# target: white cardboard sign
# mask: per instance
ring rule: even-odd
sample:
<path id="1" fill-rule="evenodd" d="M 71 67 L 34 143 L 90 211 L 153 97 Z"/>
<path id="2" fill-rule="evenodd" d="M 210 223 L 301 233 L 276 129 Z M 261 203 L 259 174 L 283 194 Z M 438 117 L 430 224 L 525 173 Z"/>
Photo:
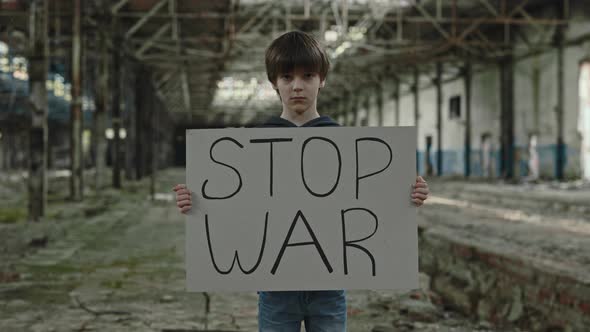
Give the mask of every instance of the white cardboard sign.
<path id="1" fill-rule="evenodd" d="M 416 131 L 414 127 L 382 127 L 376 128 L 324 127 L 314 128 L 203 129 L 187 131 L 187 155 L 186 184 L 192 192 L 193 207 L 186 219 L 186 256 L 187 290 L 194 291 L 331 290 L 336 289 L 398 289 L 405 290 L 418 288 L 418 259 L 416 209 L 411 202 L 412 185 L 415 180 Z"/>

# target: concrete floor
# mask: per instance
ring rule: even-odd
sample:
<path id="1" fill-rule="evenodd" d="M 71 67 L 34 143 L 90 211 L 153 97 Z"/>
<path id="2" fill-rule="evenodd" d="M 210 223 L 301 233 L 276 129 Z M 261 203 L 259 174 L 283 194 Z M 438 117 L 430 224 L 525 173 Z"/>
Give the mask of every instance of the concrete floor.
<path id="1" fill-rule="evenodd" d="M 83 203 L 67 202 L 67 178 L 52 178 L 47 221 L 37 224 L 15 223 L 0 223 L 0 331 L 202 331 L 207 330 L 256 331 L 257 297 L 255 293 L 185 293 L 184 288 L 184 218 L 177 212 L 170 189 L 174 183 L 183 182 L 184 172 L 180 169 L 170 169 L 157 174 L 157 200 L 153 203 L 148 196 L 148 180 L 124 184 L 125 188 L 121 193 L 106 188 L 100 197 L 89 192 Z M 558 267 L 585 277 L 590 274 L 590 209 L 590 188 L 559 189 L 547 184 L 541 185 L 515 186 L 432 179 L 430 183 L 433 197 L 419 213 L 419 224 L 424 228 L 450 232 L 459 237 L 504 250 L 562 263 Z M 409 294 L 397 294 L 392 292 L 352 291 L 348 293 L 349 331 L 517 331 L 516 326 L 491 327 L 490 323 L 451 311 L 443 299 L 429 288 L 428 276 L 422 274 L 423 289 Z M 0 184 L 0 211 L 14 211 L 25 207 L 24 185 L 5 176 Z"/>

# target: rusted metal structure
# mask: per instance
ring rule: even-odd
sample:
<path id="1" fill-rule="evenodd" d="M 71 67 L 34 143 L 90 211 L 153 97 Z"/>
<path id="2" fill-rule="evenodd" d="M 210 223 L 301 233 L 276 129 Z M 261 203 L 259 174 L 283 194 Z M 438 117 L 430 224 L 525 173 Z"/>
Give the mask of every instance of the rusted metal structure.
<path id="1" fill-rule="evenodd" d="M 146 158 L 155 158 L 150 137 L 157 123 L 156 137 L 171 137 L 182 128 L 211 126 L 211 119 L 230 125 L 244 124 L 244 108 L 256 108 L 260 113 L 277 105 L 251 105 L 252 95 L 245 96 L 236 103 L 217 106 L 212 103 L 222 77 L 250 77 L 264 72 L 263 53 L 268 43 L 285 30 L 298 29 L 314 33 L 323 40 L 332 56 L 333 70 L 318 102 L 318 108 L 344 114 L 354 123 L 358 121 L 356 112 L 349 114 L 350 105 L 364 101 L 355 95 L 343 104 L 342 97 L 365 86 L 390 82 L 393 91 L 387 91 L 399 101 L 400 96 L 411 93 L 415 96 L 414 117 L 419 128 L 420 121 L 419 90 L 464 76 L 465 91 L 470 91 L 470 74 L 491 66 L 500 66 L 502 75 L 501 126 L 502 130 L 503 172 L 507 178 L 513 177 L 514 161 L 512 157 L 514 105 L 513 62 L 549 49 L 563 50 L 564 45 L 586 41 L 590 36 L 583 36 L 576 40 L 564 40 L 562 31 L 567 28 L 571 11 L 585 6 L 583 2 L 566 0 L 421 0 L 362 1 L 358 0 L 298 0 L 294 1 L 250 0 L 203 1 L 199 0 L 49 0 L 41 1 L 5 0 L 0 3 L 0 40 L 9 45 L 12 53 L 28 57 L 31 82 L 31 98 L 36 95 L 30 124 L 31 152 L 31 193 L 38 196 L 43 192 L 44 147 L 42 112 L 47 106 L 41 96 L 42 68 L 47 67 L 42 51 L 47 47 L 49 62 L 70 63 L 66 71 L 71 85 L 71 191 L 73 199 L 80 199 L 83 191 L 82 170 L 85 162 L 81 157 L 82 95 L 91 96 L 96 107 L 93 117 L 92 151 L 96 156 L 92 163 L 99 170 L 104 168 L 107 145 L 102 134 L 109 121 L 114 135 L 108 146 L 113 171 L 112 185 L 121 187 L 121 172 L 125 171 L 127 179 L 137 179 L 154 171 Z M 470 158 L 470 120 L 467 120 L 465 139 L 465 159 Z M 144 112 L 146 93 L 154 93 L 153 112 Z M 529 40 L 524 30 L 535 30 L 540 37 L 535 40 Z M 31 207 L 31 216 L 43 215 L 43 207 Z M 563 122 L 555 140 L 563 146 Z M 90 89 L 84 89 L 86 77 L 95 77 Z M 563 101 L 563 77 L 559 81 L 559 97 Z M 121 141 L 122 128 L 126 130 L 126 142 Z M 398 123 L 400 107 L 398 102 L 395 109 Z M 93 187 L 100 188 L 100 179 L 95 179 Z M 47 36 L 38 34 L 45 25 Z M 560 101 L 556 114 L 563 113 Z M 441 172 L 440 157 L 436 169 Z M 561 160 L 564 152 L 558 149 Z M 39 17 L 47 17 L 45 24 Z"/>
<path id="2" fill-rule="evenodd" d="M 445 62 L 445 79 L 467 58 L 472 59 L 475 68 L 498 61 L 508 54 L 520 58 L 555 46 L 549 34 L 553 27 L 567 27 L 570 7 L 569 1 L 563 0 L 560 9 L 563 13 L 535 15 L 556 2 L 546 0 L 498 1 L 484 0 L 422 1 L 408 0 L 376 1 L 383 4 L 383 12 L 375 13 L 380 7 L 371 8 L 370 1 L 358 1 L 353 5 L 346 1 L 311 0 L 289 1 L 235 0 L 220 1 L 168 0 L 124 0 L 116 1 L 97 0 L 84 2 L 83 23 L 90 41 L 87 46 L 92 52 L 100 47 L 94 38 L 97 31 L 107 31 L 111 34 L 108 45 L 111 51 L 117 38 L 122 44 L 117 46 L 125 57 L 146 65 L 151 69 L 156 84 L 176 118 L 185 120 L 211 110 L 210 106 L 217 82 L 222 75 L 249 73 L 262 70 L 261 54 L 274 35 L 288 29 L 298 29 L 318 33 L 330 27 L 335 30 L 357 28 L 365 32 L 369 38 L 350 45 L 343 56 L 336 61 L 333 77 L 344 78 L 363 72 L 363 83 L 376 79 L 377 72 L 399 76 L 406 85 L 412 84 L 412 73 L 409 65 L 420 64 L 423 69 L 429 63 L 434 74 L 437 61 Z M 66 28 L 64 22 L 72 22 L 74 6 L 60 5 L 58 11 L 49 13 L 52 32 L 48 37 L 62 46 L 51 52 L 54 57 L 73 46 L 74 34 Z M 29 13 L 23 1 L 8 2 L 2 10 L 1 19 L 3 26 L 25 27 Z M 537 42 L 526 41 L 527 48 L 517 49 L 511 46 L 521 37 L 520 29 L 528 28 L 547 29 L 547 37 Z M 339 96 L 343 88 L 352 81 L 334 79 L 322 101 L 328 103 Z M 105 14 L 114 23 L 109 26 L 105 21 Z M 58 7 L 50 0 L 53 8 Z"/>

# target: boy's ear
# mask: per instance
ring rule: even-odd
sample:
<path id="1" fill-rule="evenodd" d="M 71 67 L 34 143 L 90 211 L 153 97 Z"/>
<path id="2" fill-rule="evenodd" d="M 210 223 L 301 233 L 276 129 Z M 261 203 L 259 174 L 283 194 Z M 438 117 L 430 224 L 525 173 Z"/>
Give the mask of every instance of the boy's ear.
<path id="1" fill-rule="evenodd" d="M 321 79 L 319 87 L 322 88 L 325 86 L 325 80 L 326 79 L 322 80 Z"/>

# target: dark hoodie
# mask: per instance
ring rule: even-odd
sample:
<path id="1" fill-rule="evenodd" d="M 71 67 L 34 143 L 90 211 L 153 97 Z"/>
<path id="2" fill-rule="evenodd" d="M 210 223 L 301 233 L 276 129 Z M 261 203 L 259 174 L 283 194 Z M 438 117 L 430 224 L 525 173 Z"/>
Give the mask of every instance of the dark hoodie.
<path id="1" fill-rule="evenodd" d="M 334 127 L 341 126 L 328 116 L 321 116 L 311 120 L 307 122 L 299 127 Z M 289 121 L 278 116 L 273 116 L 260 126 L 260 127 L 264 128 L 269 127 L 298 127 L 297 125 Z"/>

